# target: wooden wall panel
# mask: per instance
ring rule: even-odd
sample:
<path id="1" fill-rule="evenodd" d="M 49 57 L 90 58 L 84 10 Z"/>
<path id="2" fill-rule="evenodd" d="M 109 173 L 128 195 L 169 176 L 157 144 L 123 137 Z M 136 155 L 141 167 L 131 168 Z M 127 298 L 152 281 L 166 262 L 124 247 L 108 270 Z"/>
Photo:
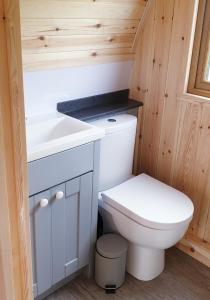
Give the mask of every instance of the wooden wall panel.
<path id="1" fill-rule="evenodd" d="M 95 18 L 130 19 L 139 19 L 143 13 L 145 2 L 141 0 L 137 1 L 115 1 L 117 0 L 109 1 L 93 1 L 77 0 L 79 1 L 66 0 L 21 0 L 21 12 L 22 18 L 40 19 L 51 18 L 49 19 L 59 18 L 63 19 L 66 18 L 75 19 L 90 18 L 88 19 Z"/>
<path id="2" fill-rule="evenodd" d="M 166 75 L 168 60 L 168 55 L 170 44 L 170 40 L 172 23 L 174 0 L 160 0 L 155 3 L 154 28 L 154 34 L 152 59 L 152 63 L 150 69 L 150 81 L 146 97 L 145 106 L 148 113 L 145 114 L 142 144 L 142 153 L 141 162 L 142 170 L 150 174 L 156 174 L 156 170 L 158 155 L 158 148 L 160 136 L 160 129 L 162 117 L 164 99 Z M 158 43 L 160 39 L 164 39 L 162 43 Z M 155 79 L 159 77 L 159 81 Z M 145 131 L 148 134 L 144 134 Z"/>
<path id="3" fill-rule="evenodd" d="M 138 41 L 135 42 L 136 46 L 135 50 L 138 55 L 135 55 L 135 63 L 133 67 L 133 71 L 132 76 L 130 92 L 130 97 L 134 99 L 140 99 L 144 103 L 143 112 L 147 107 L 148 103 L 147 101 L 147 97 L 151 80 L 151 76 L 150 76 L 152 68 L 151 62 L 153 58 L 154 50 L 153 52 L 154 46 L 154 31 L 155 27 L 153 22 L 155 15 L 155 6 L 149 3 L 148 2 L 149 7 L 147 13 L 142 25 L 139 29 L 138 36 Z M 139 153 L 138 158 L 135 152 L 136 157 L 135 162 L 136 162 L 135 167 L 135 174 L 137 174 L 140 167 L 141 160 L 142 144 L 142 133 L 144 129 L 144 119 L 146 114 L 143 113 L 141 116 L 141 123 L 139 123 L 140 128 L 137 129 L 139 137 L 138 148 Z"/>
<path id="4" fill-rule="evenodd" d="M 133 45 L 139 22 L 144 12 L 147 1 L 141 0 L 98 0 L 96 1 L 90 0 L 20 0 L 21 8 L 22 46 L 23 52 L 23 65 L 26 70 L 34 70 L 48 68 L 56 68 L 61 66 L 65 66 L 64 61 L 66 57 L 66 66 L 85 65 L 95 63 L 102 63 L 132 59 L 133 55 L 127 55 L 133 53 Z M 93 59 L 89 53 L 89 49 L 96 57 L 100 51 L 99 59 Z M 113 49 L 113 51 L 108 51 L 108 55 L 101 55 L 107 49 Z M 119 49 L 119 55 L 116 53 Z"/>
<path id="5" fill-rule="evenodd" d="M 185 93 L 186 77 L 189 70 L 189 58 L 192 48 L 192 35 L 195 23 L 198 0 L 185 1 L 179 0 L 166 1 L 152 0 L 152 4 L 143 24 L 137 45 L 130 93 L 133 98 L 144 101 L 144 107 L 140 131 L 142 136 L 139 152 L 139 172 L 145 172 L 173 186 L 186 193 L 193 201 L 195 208 L 195 213 L 186 237 L 177 246 L 210 267 L 210 137 L 210 100 Z M 164 31 L 164 21 L 168 26 Z M 157 18 L 161 19 L 161 13 L 163 18 L 158 23 Z"/>
<path id="6" fill-rule="evenodd" d="M 159 152 L 158 167 L 158 178 L 167 183 L 171 183 L 173 174 L 173 165 L 176 152 L 177 134 L 177 126 L 179 110 L 179 102 L 177 98 L 178 95 L 184 92 L 182 83 L 185 79 L 186 62 L 183 58 L 183 53 L 188 53 L 190 35 L 187 33 L 191 32 L 192 22 L 191 17 L 194 11 L 194 0 L 187 1 L 177 0 L 175 2 L 173 25 L 171 36 L 171 45 L 169 55 L 169 59 L 165 92 L 164 109 L 161 130 L 161 136 Z"/>
<path id="7" fill-rule="evenodd" d="M 69 51 L 98 49 L 117 48 L 131 48 L 134 36 L 134 34 L 115 34 L 110 37 L 110 35 L 79 35 L 57 36 L 47 36 L 27 37 L 23 37 L 22 39 L 23 55 L 27 53 L 27 54 L 32 53 L 56 53 Z"/>
<path id="8" fill-rule="evenodd" d="M 22 18 L 22 35 L 25 37 L 34 37 L 46 35 L 49 36 L 57 36 L 93 34 L 120 34 L 124 34 L 135 33 L 139 24 L 139 20 L 131 20 L 123 19 L 125 20 L 117 19 L 70 19 L 26 19 Z"/>
<path id="9" fill-rule="evenodd" d="M 31 254 L 29 226 L 29 212 L 28 201 L 27 178 L 26 144 L 25 139 L 25 125 L 23 95 L 22 70 L 21 57 L 19 9 L 19 0 L 0 0 L 0 85 L 0 189 L 1 193 L 0 204 L 0 300 L 32 300 L 32 277 Z"/>
<path id="10" fill-rule="evenodd" d="M 194 217 L 189 230 L 192 234 L 194 230 L 194 224 L 200 217 L 199 210 L 200 206 L 199 199 L 202 194 L 202 190 L 199 190 L 197 197 L 193 197 L 194 191 L 194 183 L 196 188 L 196 192 L 198 191 L 197 186 L 196 182 L 195 184 L 194 171 L 195 171 L 196 178 L 199 171 L 196 162 L 197 151 L 198 137 L 200 129 L 201 116 L 202 110 L 200 103 L 182 102 L 181 100 L 180 104 L 179 125 L 178 123 L 179 131 L 177 142 L 177 154 L 174 160 L 173 180 L 172 182 L 173 186 L 186 194 L 193 200 L 195 209 Z"/>
<path id="11" fill-rule="evenodd" d="M 118 48 L 114 49 L 106 49 L 92 50 L 82 51 L 62 52 L 58 53 L 24 54 L 24 71 L 30 71 L 54 68 L 74 67 L 89 64 L 101 64 L 105 62 L 114 62 L 133 59 L 134 55 L 129 48 Z"/>

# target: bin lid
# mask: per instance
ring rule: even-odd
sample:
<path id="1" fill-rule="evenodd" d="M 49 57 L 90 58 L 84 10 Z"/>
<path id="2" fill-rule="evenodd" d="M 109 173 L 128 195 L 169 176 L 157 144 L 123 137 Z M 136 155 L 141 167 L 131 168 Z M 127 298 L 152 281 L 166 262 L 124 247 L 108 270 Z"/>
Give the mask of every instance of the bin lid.
<path id="1" fill-rule="evenodd" d="M 128 245 L 127 241 L 124 238 L 117 234 L 104 234 L 98 239 L 96 244 L 96 248 L 99 254 L 107 258 L 116 258 L 120 257 L 127 251 Z"/>

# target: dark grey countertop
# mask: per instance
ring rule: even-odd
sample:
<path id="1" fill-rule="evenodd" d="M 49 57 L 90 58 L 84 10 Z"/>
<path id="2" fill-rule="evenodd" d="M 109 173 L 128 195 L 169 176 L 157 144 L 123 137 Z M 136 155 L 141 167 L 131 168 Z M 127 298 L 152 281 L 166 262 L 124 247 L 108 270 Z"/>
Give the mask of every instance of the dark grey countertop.
<path id="1" fill-rule="evenodd" d="M 132 99 L 128 98 L 129 90 L 122 90 L 120 91 L 114 92 L 95 96 L 62 102 L 57 103 L 57 110 L 60 112 L 75 118 L 85 121 L 89 121 L 89 120 L 108 116 L 142 106 L 143 106 L 143 103 Z"/>

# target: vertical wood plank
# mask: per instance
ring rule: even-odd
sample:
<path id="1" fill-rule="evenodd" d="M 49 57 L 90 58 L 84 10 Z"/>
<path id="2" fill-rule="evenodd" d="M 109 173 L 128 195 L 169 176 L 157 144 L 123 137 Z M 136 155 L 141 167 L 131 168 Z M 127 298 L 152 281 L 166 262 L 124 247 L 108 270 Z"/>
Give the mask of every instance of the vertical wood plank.
<path id="1" fill-rule="evenodd" d="M 153 55 L 154 41 L 154 32 L 155 4 L 154 0 L 150 7 L 147 13 L 147 16 L 145 17 L 144 26 L 140 28 L 139 37 L 135 52 L 135 61 L 132 72 L 132 76 L 130 86 L 130 97 L 134 99 L 140 100 L 146 104 L 146 100 L 145 102 L 150 81 L 151 63 Z"/>
<path id="2" fill-rule="evenodd" d="M 31 254 L 29 227 L 29 215 L 27 183 L 26 156 L 24 114 L 22 74 L 20 35 L 19 12 L 19 0 L 1 0 L 0 3 L 0 71 L 0 153 L 0 187 L 1 191 L 0 212 L 0 238 L 1 242 L 0 267 L 0 298 L 6 300 L 27 300 L 32 299 L 32 277 Z"/>
<path id="3" fill-rule="evenodd" d="M 194 164 L 194 169 L 192 189 L 192 197 L 195 203 L 195 212 L 192 224 L 193 228 L 193 234 L 202 239 L 206 241 L 210 242 L 210 219 L 209 221 L 210 216 L 209 214 L 210 204 L 210 151 L 210 105 L 203 105 L 203 108 L 198 137 L 196 158 Z"/>
<path id="4" fill-rule="evenodd" d="M 137 127 L 136 131 L 135 148 L 134 156 L 133 169 L 133 173 L 134 175 L 138 175 L 140 170 L 140 164 L 139 160 L 140 156 L 140 150 L 141 136 L 141 132 L 142 116 L 142 112 L 143 108 L 141 107 L 138 108 L 137 119 Z"/>
<path id="5" fill-rule="evenodd" d="M 199 185 L 200 183 L 198 177 L 197 178 L 198 182 L 195 182 L 195 178 L 194 173 L 198 175 L 198 164 L 196 164 L 197 149 L 199 148 L 199 141 L 198 137 L 200 129 L 200 125 L 202 112 L 202 108 L 200 104 L 191 102 L 185 102 L 181 101 L 180 107 L 179 124 L 179 132 L 176 147 L 176 156 L 174 164 L 173 178 L 172 183 L 174 187 L 188 195 L 192 199 L 195 208 L 194 217 L 189 230 L 193 232 L 194 228 L 194 224 L 196 219 L 199 214 L 199 208 L 198 193 L 196 197 L 193 191 L 198 190 L 200 194 L 201 192 Z"/>
<path id="6" fill-rule="evenodd" d="M 176 145 L 177 149 L 177 153 L 174 170 L 173 177 L 173 185 L 178 189 L 182 191 L 188 195 L 191 196 L 192 183 L 193 179 L 193 169 L 194 165 L 193 163 L 195 160 L 198 142 L 198 135 L 201 117 L 201 107 L 199 103 L 192 103 L 182 102 L 181 105 L 179 125 L 180 135 L 179 133 L 179 138 Z"/>
<path id="7" fill-rule="evenodd" d="M 132 72 L 130 95 L 131 98 L 142 101 L 144 105 L 141 116 L 141 121 L 137 125 L 137 133 L 138 131 L 140 136 L 138 148 L 135 154 L 136 155 L 138 150 L 138 158 L 135 157 L 134 166 L 134 173 L 142 171 L 142 148 L 144 127 L 146 112 L 148 108 L 149 104 L 147 100 L 148 98 L 148 92 L 151 85 L 151 79 L 152 65 L 151 63 L 154 51 L 155 21 L 155 1 L 152 1 L 145 17 L 144 24 L 139 30 L 138 35 L 138 43 L 136 40 L 136 46 L 135 61 Z"/>
<path id="8" fill-rule="evenodd" d="M 148 91 L 147 100 L 147 106 L 148 108 L 145 112 L 143 135 L 142 152 L 142 156 L 141 161 L 142 171 L 154 176 L 157 174 L 157 164 L 160 133 L 163 109 L 165 88 L 168 64 L 168 60 L 172 27 L 172 22 L 174 10 L 174 0 L 167 1 L 163 0 L 161 1 L 156 1 L 155 14 L 155 19 L 154 24 L 155 28 L 154 36 L 155 34 L 153 56 L 150 62 L 152 69 L 150 76 L 151 83 Z M 160 38 L 162 41 L 160 44 Z"/>
<path id="9" fill-rule="evenodd" d="M 177 137 L 178 129 L 177 124 L 178 126 L 179 102 L 177 100 L 177 96 L 182 95 L 184 91 L 184 85 L 186 70 L 188 52 L 189 50 L 190 36 L 193 20 L 195 5 L 195 0 L 186 1 L 176 0 L 175 1 L 174 15 L 170 49 L 169 54 L 169 60 L 164 101 L 164 110 L 161 129 L 161 136 L 158 160 L 158 178 L 167 183 L 171 183 L 172 179 L 173 167 L 175 157 Z"/>

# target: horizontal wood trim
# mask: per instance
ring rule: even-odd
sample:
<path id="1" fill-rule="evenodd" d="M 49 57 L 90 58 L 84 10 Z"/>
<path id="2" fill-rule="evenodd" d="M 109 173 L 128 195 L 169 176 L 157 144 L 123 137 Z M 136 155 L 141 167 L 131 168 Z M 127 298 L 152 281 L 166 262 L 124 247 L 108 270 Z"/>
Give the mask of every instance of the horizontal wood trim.
<path id="1" fill-rule="evenodd" d="M 125 19 L 139 19 L 143 12 L 146 2 L 142 1 L 110 1 L 79 1 L 57 0 L 49 1 L 51 0 L 20 0 L 21 8 L 21 18 L 34 18 L 38 19 L 47 18 L 70 18 L 74 19 L 79 18 L 86 18 Z"/>
<path id="2" fill-rule="evenodd" d="M 206 97 L 198 95 L 187 93 L 185 93 L 179 97 L 178 96 L 178 100 L 182 101 L 193 102 L 197 102 L 202 103 L 206 105 L 210 105 L 210 99 Z"/>
<path id="3" fill-rule="evenodd" d="M 51 53 L 29 54 L 24 54 L 23 59 L 24 69 L 27 71 L 31 71 L 35 70 L 60 68 L 65 67 L 74 67 L 82 65 L 86 65 L 97 64 L 120 61 L 126 61 L 131 60 L 135 57 L 129 48 L 119 48 L 115 49 L 108 49 L 94 50 L 80 51 L 62 52 L 58 54 L 56 53 Z"/>
<path id="4" fill-rule="evenodd" d="M 47 36 L 27 37 L 23 37 L 22 40 L 23 53 L 38 53 L 45 52 L 43 53 L 56 52 L 61 52 L 79 50 L 101 49 L 114 48 L 131 48 L 134 37 L 133 33 L 124 35 L 118 34 L 116 35 L 81 35 L 59 36 Z"/>
<path id="5" fill-rule="evenodd" d="M 137 20 L 124 20 L 104 19 L 100 19 L 95 19 L 22 19 L 21 29 L 23 37 L 35 37 L 44 35 L 51 36 L 77 35 L 94 34 L 113 34 L 122 33 L 127 34 L 136 32 L 139 21 Z"/>
<path id="6" fill-rule="evenodd" d="M 193 88 L 189 88 L 188 91 L 190 94 L 194 94 L 200 96 L 207 97 L 205 98 L 210 98 L 210 91 L 202 89 L 200 89 L 195 87 Z M 210 99 L 206 99 L 206 101 L 210 101 Z"/>

